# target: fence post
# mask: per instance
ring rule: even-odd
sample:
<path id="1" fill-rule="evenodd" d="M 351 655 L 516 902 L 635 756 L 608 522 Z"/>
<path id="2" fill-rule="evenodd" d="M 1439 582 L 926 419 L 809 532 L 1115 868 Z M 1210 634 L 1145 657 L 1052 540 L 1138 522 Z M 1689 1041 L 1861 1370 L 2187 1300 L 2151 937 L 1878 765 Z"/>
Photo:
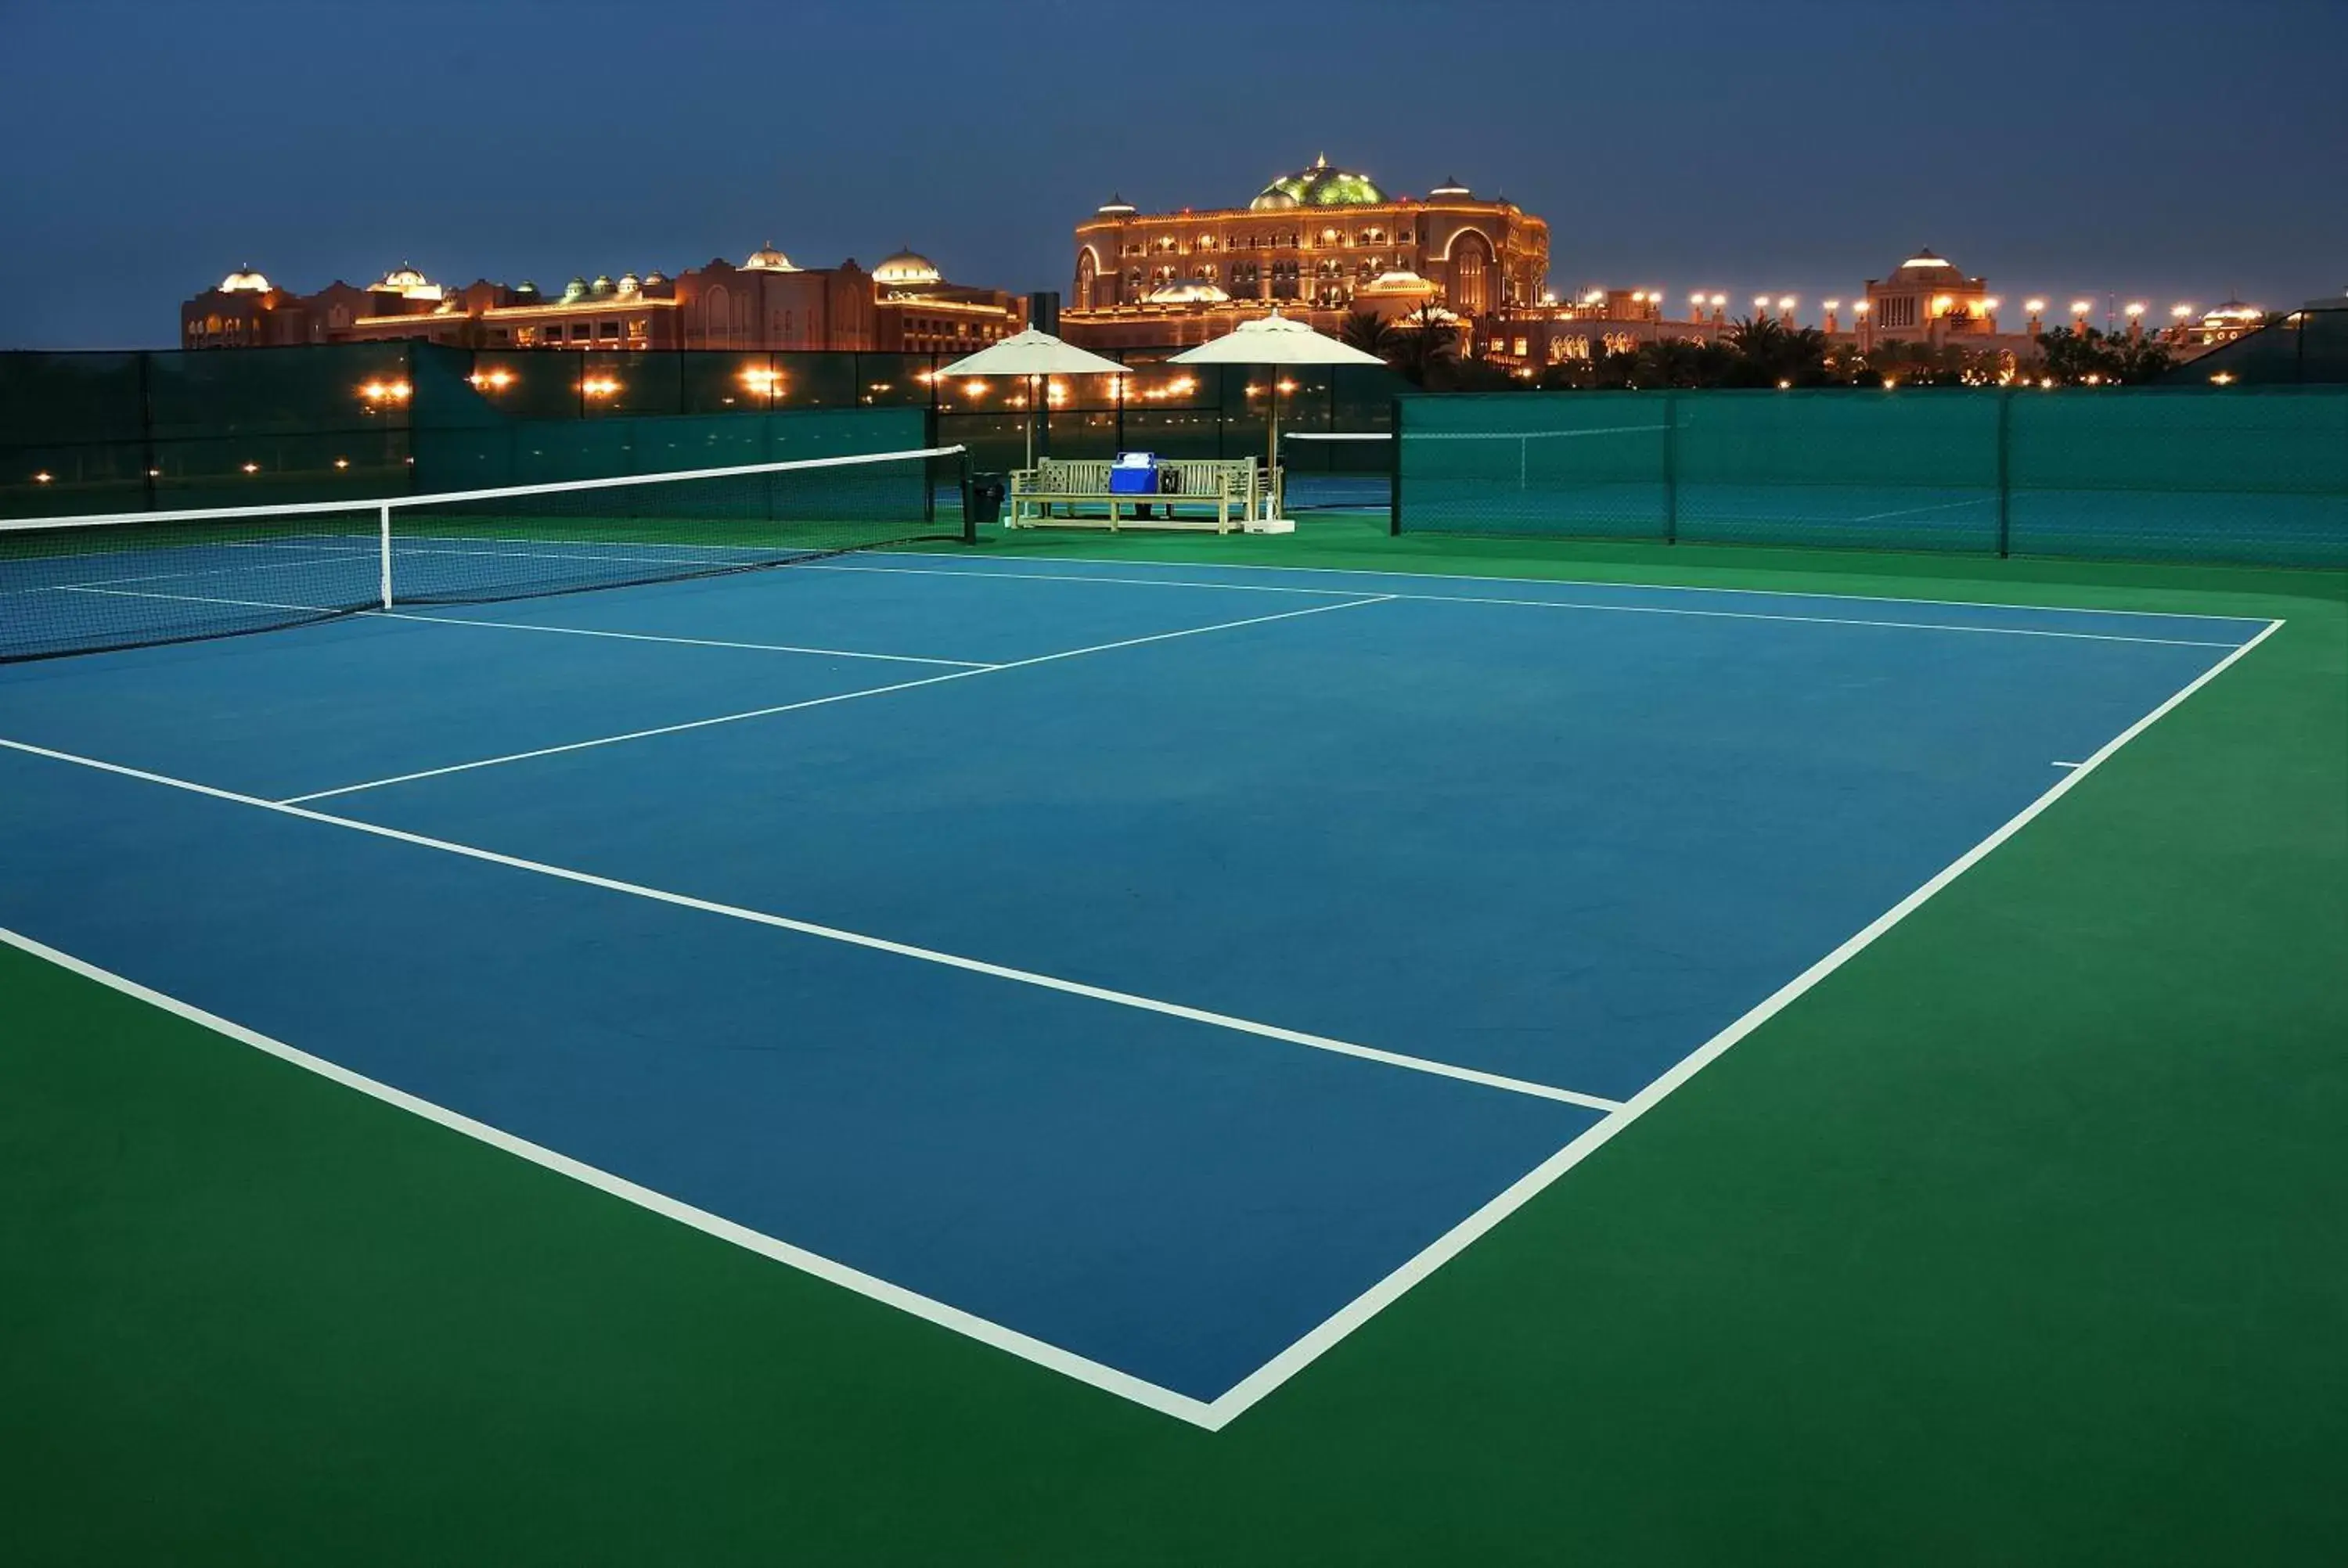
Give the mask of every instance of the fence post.
<path id="1" fill-rule="evenodd" d="M 142 481 L 145 509 L 153 510 L 156 507 L 156 477 L 158 466 L 154 439 L 150 381 L 152 352 L 140 350 L 138 354 Z"/>
<path id="2" fill-rule="evenodd" d="M 1997 556 L 2006 559 L 2010 553 L 2010 503 L 2011 499 L 2010 449 L 2011 414 L 2014 392 L 2009 386 L 1999 393 L 1996 439 L 1997 496 Z"/>
<path id="3" fill-rule="evenodd" d="M 1402 468 L 1404 446 L 1403 403 L 1399 396 L 1390 397 L 1390 537 L 1398 537 L 1403 531 L 1404 492 Z"/>
<path id="4" fill-rule="evenodd" d="M 1663 400 L 1663 456 L 1665 511 L 1663 542 L 1668 546 L 1676 545 L 1677 525 L 1677 456 L 1676 426 L 1677 398 L 1675 390 L 1666 389 Z"/>
<path id="5" fill-rule="evenodd" d="M 420 471 L 427 466 L 417 461 L 417 415 L 418 400 L 417 393 L 422 362 L 413 343 L 402 343 L 397 351 L 400 378 L 409 388 L 408 399 L 394 403 L 400 411 L 402 427 L 398 433 L 404 439 L 403 466 L 406 470 L 409 493 L 415 494 L 424 487 L 426 476 Z M 391 434 L 386 421 L 386 437 Z"/>
<path id="6" fill-rule="evenodd" d="M 935 458 L 924 458 L 922 479 L 923 501 L 923 522 L 925 526 L 934 524 L 935 486 L 932 477 Z M 923 411 L 923 427 L 922 445 L 925 449 L 933 451 L 941 446 L 937 411 L 934 406 Z M 964 453 L 963 487 L 964 502 L 964 526 L 967 532 L 970 517 L 966 456 Z"/>

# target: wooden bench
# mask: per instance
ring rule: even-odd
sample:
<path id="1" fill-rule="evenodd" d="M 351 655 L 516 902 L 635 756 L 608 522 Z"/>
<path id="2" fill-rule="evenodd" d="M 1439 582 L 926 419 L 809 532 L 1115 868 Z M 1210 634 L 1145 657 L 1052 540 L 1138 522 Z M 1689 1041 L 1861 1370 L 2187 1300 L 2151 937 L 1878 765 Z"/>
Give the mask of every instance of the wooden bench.
<path id="1" fill-rule="evenodd" d="M 1161 487 L 1172 475 L 1172 485 L 1150 495 L 1111 492 L 1109 460 L 1059 460 L 1046 457 L 1010 475 L 1009 510 L 1003 522 L 1009 528 L 1100 526 L 1104 518 L 1085 516 L 1078 507 L 1102 507 L 1107 527 L 1230 531 L 1235 523 L 1244 528 L 1277 515 L 1279 474 L 1275 469 L 1268 488 L 1254 459 L 1165 459 L 1158 466 Z M 1136 515 L 1145 507 L 1161 515 L 1146 518 Z"/>

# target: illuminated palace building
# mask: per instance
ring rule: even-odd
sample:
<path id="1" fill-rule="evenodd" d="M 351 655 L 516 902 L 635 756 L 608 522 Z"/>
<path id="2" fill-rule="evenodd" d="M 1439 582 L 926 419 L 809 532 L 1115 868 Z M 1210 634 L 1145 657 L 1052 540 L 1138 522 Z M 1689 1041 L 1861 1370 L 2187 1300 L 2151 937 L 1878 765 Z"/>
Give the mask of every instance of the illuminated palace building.
<path id="1" fill-rule="evenodd" d="M 306 296 L 280 290 L 260 272 L 242 269 L 181 306 L 181 345 L 195 348 L 417 339 L 463 346 L 633 350 L 675 349 L 969 351 L 1016 332 L 1025 324 L 1025 302 L 1006 292 L 951 283 L 927 258 L 903 251 L 866 272 L 851 259 L 833 268 L 800 268 L 768 243 L 736 265 L 718 259 L 668 277 L 660 272 L 572 279 L 557 293 L 543 292 L 531 282 L 444 287 L 407 265 L 362 288 L 338 282 Z"/>
<path id="2" fill-rule="evenodd" d="M 1354 309 L 1393 319 L 1429 305 L 1469 320 L 1541 299 L 1549 261 L 1549 225 L 1499 197 L 1481 198 L 1456 180 L 1438 185 L 1423 197 L 1389 196 L 1365 175 L 1332 168 L 1324 158 L 1267 186 L 1245 205 L 1146 214 L 1115 199 L 1076 227 L 1073 305 L 1060 318 L 1066 337 L 1097 349 L 1196 343 L 1230 331 L 1241 321 L 1277 307 L 1331 332 Z"/>
<path id="3" fill-rule="evenodd" d="M 1895 342 L 2025 358 L 2037 352 L 2037 336 L 2055 324 L 2083 332 L 2095 323 L 2096 301 L 2069 301 L 2067 317 L 2052 316 L 2045 299 L 2027 299 L 2011 313 L 1984 277 L 1973 276 L 1928 249 L 1919 251 L 1881 279 L 1869 279 L 1849 302 L 1832 297 L 1818 302 L 1817 320 L 1829 341 L 1865 352 Z M 1591 289 L 1572 298 L 1504 308 L 1481 323 L 1484 356 L 1525 376 L 1536 376 L 1550 366 L 1625 352 L 1662 340 L 1707 342 L 1729 333 L 1736 318 L 1772 319 L 1794 328 L 1803 302 L 1795 295 L 1762 294 L 1748 301 L 1699 290 L 1687 294 L 1684 313 L 1674 313 L 1665 289 Z M 2178 304 L 2157 336 L 2181 362 L 2260 326 L 2265 315 L 2257 307 L 2230 300 L 2204 313 Z M 2132 302 L 2099 324 L 2139 337 L 2151 331 L 2144 302 Z"/>

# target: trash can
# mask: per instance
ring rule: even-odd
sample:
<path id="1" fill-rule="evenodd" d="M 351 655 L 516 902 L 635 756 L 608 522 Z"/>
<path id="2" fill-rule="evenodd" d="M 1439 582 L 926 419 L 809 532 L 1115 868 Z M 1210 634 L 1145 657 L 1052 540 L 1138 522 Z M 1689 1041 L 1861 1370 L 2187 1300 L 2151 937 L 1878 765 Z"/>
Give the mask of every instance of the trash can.
<path id="1" fill-rule="evenodd" d="M 994 473 L 973 474 L 969 487 L 966 507 L 966 520 L 972 527 L 999 523 L 1007 496 L 1007 480 L 1004 475 Z"/>

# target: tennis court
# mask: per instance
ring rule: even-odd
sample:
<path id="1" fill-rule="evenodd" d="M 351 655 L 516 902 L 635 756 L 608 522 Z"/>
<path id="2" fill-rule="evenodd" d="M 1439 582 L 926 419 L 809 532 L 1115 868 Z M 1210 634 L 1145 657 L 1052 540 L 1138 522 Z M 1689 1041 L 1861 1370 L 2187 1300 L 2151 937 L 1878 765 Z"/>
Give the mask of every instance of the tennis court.
<path id="1" fill-rule="evenodd" d="M 1472 548 L 1323 569 L 1251 540 L 1025 548 L 936 537 L 932 453 L 854 522 L 833 496 L 813 540 L 761 477 L 756 545 L 709 542 L 741 523 L 739 482 L 700 517 L 568 495 L 559 513 L 420 504 L 409 520 L 233 518 L 199 546 L 144 524 L 117 548 L 20 551 L 5 586 L 18 653 L 149 637 L 199 639 L 0 665 L 0 921 L 14 946 L 425 1122 L 540 1167 L 691 1239 L 957 1339 L 958 1350 L 882 1348 L 850 1379 L 877 1402 L 980 1356 L 1224 1443 L 1299 1399 L 1327 1419 L 1325 1358 L 1505 1236 L 1506 1222 L 1608 1143 L 1864 951 L 2289 630 L 2255 606 L 2129 608 L 2100 589 L 2021 602 L 1877 579 L 1838 593 L 1789 571 L 1735 586 L 1478 572 Z M 866 1350 L 790 1308 L 753 1311 L 726 1339 L 755 1361 Z M 1378 1338 L 1371 1367 L 1414 1341 L 1439 1362 L 1475 1347 L 1425 1317 Z"/>

